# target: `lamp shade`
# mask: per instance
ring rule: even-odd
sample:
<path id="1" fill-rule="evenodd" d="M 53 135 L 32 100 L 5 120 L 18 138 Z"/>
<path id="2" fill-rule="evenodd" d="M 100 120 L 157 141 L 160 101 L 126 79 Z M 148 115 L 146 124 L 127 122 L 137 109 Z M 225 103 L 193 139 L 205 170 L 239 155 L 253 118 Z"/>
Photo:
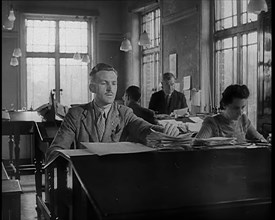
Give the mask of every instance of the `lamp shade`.
<path id="1" fill-rule="evenodd" d="M 89 63 L 90 63 L 90 59 L 88 54 L 85 54 L 82 58 L 82 62 Z"/>
<path id="2" fill-rule="evenodd" d="M 14 22 L 7 19 L 6 20 L 3 25 L 3 28 L 7 30 L 12 30 L 14 26 Z"/>
<path id="3" fill-rule="evenodd" d="M 267 12 L 268 10 L 267 5 L 265 0 L 250 0 L 248 5 L 247 7 L 247 11 L 250 13 L 260 14 L 262 12 L 260 11 L 264 11 Z"/>
<path id="4" fill-rule="evenodd" d="M 147 32 L 145 30 L 140 36 L 140 38 L 138 44 L 138 45 L 143 46 L 150 45 L 151 41 L 150 43 L 150 39 Z"/>
<path id="5" fill-rule="evenodd" d="M 81 60 L 81 55 L 77 52 L 76 52 L 73 57 L 73 59 L 77 60 Z"/>
<path id="6" fill-rule="evenodd" d="M 13 21 L 15 21 L 16 17 L 15 16 L 14 11 L 12 8 L 9 13 L 8 20 Z"/>
<path id="7" fill-rule="evenodd" d="M 132 46 L 130 40 L 129 40 L 125 38 L 122 42 L 120 48 L 121 51 L 123 51 L 127 52 L 131 50 L 132 50 Z"/>
<path id="8" fill-rule="evenodd" d="M 16 57 L 12 57 L 10 63 L 11 66 L 18 66 L 19 64 L 18 59 Z"/>
<path id="9" fill-rule="evenodd" d="M 21 57 L 22 55 L 21 49 L 19 48 L 15 48 L 12 55 L 15 57 Z"/>

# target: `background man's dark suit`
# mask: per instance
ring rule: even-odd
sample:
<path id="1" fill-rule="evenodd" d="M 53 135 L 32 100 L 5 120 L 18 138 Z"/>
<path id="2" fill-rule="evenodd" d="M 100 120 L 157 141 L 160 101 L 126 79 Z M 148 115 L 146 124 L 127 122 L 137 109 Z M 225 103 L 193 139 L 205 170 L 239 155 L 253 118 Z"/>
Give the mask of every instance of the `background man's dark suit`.
<path id="1" fill-rule="evenodd" d="M 186 100 L 186 99 L 183 93 L 181 93 L 175 90 L 173 91 L 169 100 L 169 103 L 166 103 L 166 99 L 165 94 L 163 90 L 159 90 L 161 91 L 156 92 L 153 94 L 152 95 L 149 104 L 149 109 L 153 110 L 154 111 L 158 114 L 169 114 L 175 110 L 176 109 L 180 109 L 185 108 L 187 107 Z"/>

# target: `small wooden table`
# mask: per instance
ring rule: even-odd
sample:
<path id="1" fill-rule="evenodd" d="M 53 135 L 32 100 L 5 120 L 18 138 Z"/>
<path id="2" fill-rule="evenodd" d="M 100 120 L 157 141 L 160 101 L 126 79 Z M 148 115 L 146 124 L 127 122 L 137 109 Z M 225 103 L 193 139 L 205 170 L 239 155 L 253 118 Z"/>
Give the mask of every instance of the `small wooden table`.
<path id="1" fill-rule="evenodd" d="M 9 145 L 10 163 L 15 172 L 15 177 L 16 179 L 20 179 L 19 161 L 20 153 L 20 135 L 27 135 L 32 134 L 34 133 L 34 129 L 33 129 L 35 125 L 34 122 L 42 122 L 42 116 L 39 115 L 38 112 L 34 111 L 23 111 L 21 112 L 9 112 L 10 118 L 10 120 L 2 120 L 2 135 L 8 135 L 9 137 Z M 15 160 L 13 160 L 13 150 L 14 152 Z M 14 146 L 15 143 L 15 148 Z"/>

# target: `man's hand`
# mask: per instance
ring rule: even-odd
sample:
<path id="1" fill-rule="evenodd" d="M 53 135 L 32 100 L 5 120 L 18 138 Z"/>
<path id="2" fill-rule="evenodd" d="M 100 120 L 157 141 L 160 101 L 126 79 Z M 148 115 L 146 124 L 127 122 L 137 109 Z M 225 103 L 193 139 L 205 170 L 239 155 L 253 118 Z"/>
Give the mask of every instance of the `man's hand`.
<path id="1" fill-rule="evenodd" d="M 173 124 L 168 122 L 168 124 L 167 122 L 164 126 L 164 130 L 163 132 L 168 135 L 171 136 L 175 137 L 179 135 L 179 130 L 177 126 Z"/>

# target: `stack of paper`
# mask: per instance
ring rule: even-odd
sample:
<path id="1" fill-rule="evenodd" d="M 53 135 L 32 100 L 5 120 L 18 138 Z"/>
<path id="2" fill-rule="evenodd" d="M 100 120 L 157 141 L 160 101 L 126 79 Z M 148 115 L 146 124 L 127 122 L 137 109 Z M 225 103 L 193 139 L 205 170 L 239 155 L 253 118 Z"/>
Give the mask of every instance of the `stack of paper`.
<path id="1" fill-rule="evenodd" d="M 198 139 L 198 138 L 194 140 L 193 145 L 199 145 L 210 146 L 227 145 L 232 145 L 236 144 L 236 138 L 232 137 L 210 137 L 212 138 Z"/>
<path id="2" fill-rule="evenodd" d="M 149 134 L 146 138 L 147 142 L 147 146 L 160 149 L 189 149 L 191 148 L 192 138 L 192 133 L 188 133 L 179 135 L 177 137 L 173 137 L 160 132 L 158 132 L 154 130 L 152 130 L 151 134 Z"/>

